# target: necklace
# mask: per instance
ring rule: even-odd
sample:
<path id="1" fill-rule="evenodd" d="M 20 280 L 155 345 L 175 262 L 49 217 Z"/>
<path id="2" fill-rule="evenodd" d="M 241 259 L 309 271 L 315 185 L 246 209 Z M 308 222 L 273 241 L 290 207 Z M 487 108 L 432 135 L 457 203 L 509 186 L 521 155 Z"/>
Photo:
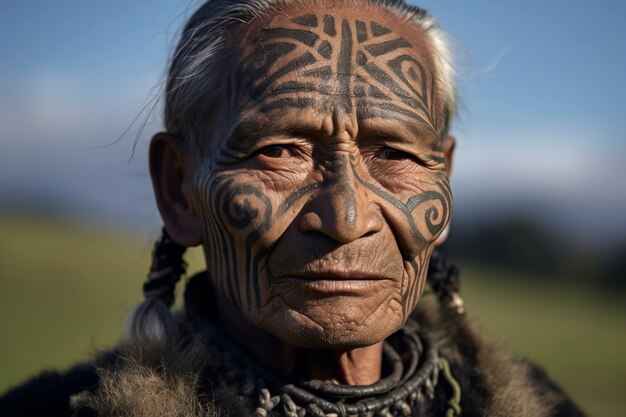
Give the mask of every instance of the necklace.
<path id="1" fill-rule="evenodd" d="M 425 398 L 432 399 L 442 364 L 435 345 L 429 335 L 421 331 L 417 323 L 410 318 L 403 328 L 384 341 L 383 357 L 388 373 L 376 383 L 365 386 L 329 384 L 319 380 L 287 381 L 284 377 L 264 368 L 214 326 L 208 323 L 204 326 L 210 337 L 209 349 L 211 360 L 208 365 L 213 371 L 221 374 L 245 396 L 257 395 L 256 407 L 251 417 L 283 416 L 288 417 L 382 417 L 411 416 L 416 408 Z"/>

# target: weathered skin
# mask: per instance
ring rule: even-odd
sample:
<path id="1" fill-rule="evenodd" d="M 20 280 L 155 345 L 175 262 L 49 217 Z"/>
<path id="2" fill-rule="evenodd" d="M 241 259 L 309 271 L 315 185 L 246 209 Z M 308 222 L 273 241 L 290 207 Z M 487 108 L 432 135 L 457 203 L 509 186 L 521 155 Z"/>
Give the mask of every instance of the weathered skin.
<path id="1" fill-rule="evenodd" d="M 222 325 L 269 364 L 329 380 L 358 384 L 372 383 L 380 376 L 381 342 L 402 325 L 422 294 L 432 246 L 449 221 L 452 201 L 446 169 L 444 150 L 449 150 L 440 134 L 444 120 L 433 71 L 433 62 L 422 34 L 408 24 L 399 22 L 377 10 L 339 6 L 330 9 L 288 10 L 270 19 L 261 19 L 238 29 L 230 41 L 239 58 L 234 72 L 227 78 L 227 110 L 218 131 L 219 152 L 194 163 L 193 206 L 201 218 L 208 271 L 219 293 Z"/>

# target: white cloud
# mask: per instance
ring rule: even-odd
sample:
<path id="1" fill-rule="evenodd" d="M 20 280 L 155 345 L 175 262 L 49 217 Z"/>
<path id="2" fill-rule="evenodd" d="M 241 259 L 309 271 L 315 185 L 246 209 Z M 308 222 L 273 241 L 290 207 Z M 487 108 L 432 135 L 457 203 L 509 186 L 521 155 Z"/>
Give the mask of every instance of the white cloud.
<path id="1" fill-rule="evenodd" d="M 566 193 L 576 191 L 585 186 L 598 185 L 606 180 L 618 170 L 623 172 L 623 165 L 619 158 L 615 158 L 617 147 L 608 145 L 608 139 L 586 134 L 561 132 L 555 133 L 540 130 L 536 131 L 475 135 L 482 139 L 473 141 L 461 140 L 456 152 L 455 173 L 466 183 L 477 181 L 484 184 L 498 185 L 504 192 L 509 188 L 506 184 L 512 184 L 522 189 L 536 190 L 547 189 Z"/>
<path id="2" fill-rule="evenodd" d="M 141 79 L 130 80 L 124 85 L 105 86 L 107 80 L 96 79 L 86 74 L 65 73 L 56 71 L 42 71 L 34 73 L 27 73 L 15 79 L 4 79 L 0 85 L 0 124 L 2 128 L 0 135 L 0 150 L 29 148 L 88 147 L 112 142 L 126 129 L 147 103 L 151 103 L 154 98 L 150 87 L 157 84 L 158 76 L 153 73 L 144 75 Z M 149 121 L 157 126 L 160 109 L 158 105 Z M 141 116 L 138 121 L 144 122 Z"/>
<path id="3" fill-rule="evenodd" d="M 626 169 L 623 160 L 626 148 L 621 141 L 606 137 L 603 132 L 580 129 L 540 129 L 534 130 L 511 132 L 483 132 L 478 140 L 461 140 L 457 150 L 452 182 L 456 200 L 457 210 L 481 211 L 486 209 L 505 211 L 517 208 L 534 216 L 554 219 L 564 227 L 576 228 L 582 232 L 626 234 L 626 179 Z"/>

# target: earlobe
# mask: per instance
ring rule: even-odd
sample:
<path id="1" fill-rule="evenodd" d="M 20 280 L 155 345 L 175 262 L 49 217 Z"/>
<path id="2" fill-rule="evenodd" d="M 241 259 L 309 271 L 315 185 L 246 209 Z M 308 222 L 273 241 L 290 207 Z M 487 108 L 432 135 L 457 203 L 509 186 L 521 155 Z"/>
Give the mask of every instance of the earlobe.
<path id="1" fill-rule="evenodd" d="M 450 229 L 450 224 L 448 223 L 442 232 L 434 242 L 434 246 L 437 247 L 443 244 L 447 239 L 449 235 Z"/>
<path id="2" fill-rule="evenodd" d="M 158 208 L 168 232 L 174 241 L 185 246 L 196 246 L 202 244 L 202 226 L 193 195 L 193 184 L 192 180 L 193 170 L 192 159 L 175 136 L 168 133 L 160 132 L 153 137 L 150 146 L 149 158 L 151 178 Z"/>
<path id="3" fill-rule="evenodd" d="M 449 177 L 452 171 L 452 167 L 454 150 L 456 145 L 456 141 L 454 137 L 450 136 L 445 136 L 442 141 L 442 150 L 444 154 L 445 166 L 446 172 Z M 442 245 L 447 240 L 450 230 L 450 223 L 448 223 L 444 229 L 438 237 L 434 243 L 435 247 Z"/>

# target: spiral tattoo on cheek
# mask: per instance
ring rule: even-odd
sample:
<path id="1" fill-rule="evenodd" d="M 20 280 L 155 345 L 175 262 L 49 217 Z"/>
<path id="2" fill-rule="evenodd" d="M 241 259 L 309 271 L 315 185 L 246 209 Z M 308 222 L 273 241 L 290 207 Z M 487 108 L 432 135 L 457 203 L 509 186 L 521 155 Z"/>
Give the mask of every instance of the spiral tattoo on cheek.
<path id="1" fill-rule="evenodd" d="M 264 191 L 262 186 L 252 185 L 249 178 L 242 182 L 238 180 L 237 174 L 214 175 L 208 175 L 197 182 L 196 197 L 200 203 L 204 224 L 204 236 L 206 244 L 207 267 L 218 292 L 237 304 L 244 310 L 253 304 L 259 306 L 261 302 L 261 289 L 259 285 L 259 267 L 262 261 L 267 258 L 275 242 L 262 242 L 268 231 L 286 215 L 291 207 L 315 190 L 323 186 L 326 182 L 310 184 L 299 188 L 287 196 L 275 210 L 272 201 Z"/>
<path id="2" fill-rule="evenodd" d="M 404 202 L 399 199 L 379 185 L 366 181 L 360 176 L 356 176 L 363 186 L 370 190 L 401 213 L 405 220 L 406 230 L 399 230 L 399 236 L 407 232 L 414 249 L 409 252 L 416 254 L 408 260 L 412 270 L 405 272 L 406 276 L 402 279 L 407 282 L 406 289 L 402 288 L 403 294 L 403 315 L 405 320 L 411 312 L 423 290 L 426 280 L 427 266 L 433 249 L 432 245 L 449 221 L 452 207 L 452 195 L 448 177 L 443 173 L 433 184 L 436 189 L 425 191 L 410 197 Z"/>
<path id="3" fill-rule="evenodd" d="M 259 261 L 265 251 L 255 250 L 255 245 L 271 225 L 274 217 L 272 201 L 259 188 L 249 184 L 236 182 L 236 176 L 214 177 L 210 175 L 196 186 L 196 196 L 201 205 L 205 228 L 207 264 L 212 279 L 219 292 L 242 307 L 249 306 L 253 297 L 259 297 L 259 289 L 257 280 Z"/>

